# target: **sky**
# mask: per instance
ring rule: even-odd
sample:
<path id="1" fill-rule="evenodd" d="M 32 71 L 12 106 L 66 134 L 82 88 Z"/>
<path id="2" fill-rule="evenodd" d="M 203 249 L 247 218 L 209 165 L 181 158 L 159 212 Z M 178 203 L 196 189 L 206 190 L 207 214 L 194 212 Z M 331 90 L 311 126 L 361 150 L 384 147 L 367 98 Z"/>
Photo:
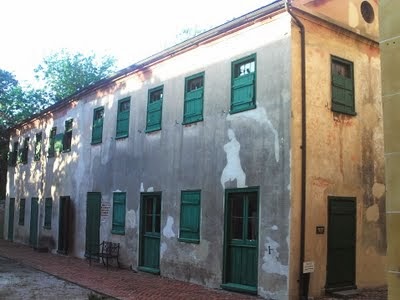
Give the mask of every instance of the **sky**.
<path id="1" fill-rule="evenodd" d="M 121 69 L 173 45 L 178 34 L 185 28 L 209 29 L 272 2 L 271 0 L 204 0 L 200 1 L 186 0 L 147 0 L 141 1 L 129 0 L 5 0 L 0 2 L 0 23 L 1 33 L 0 56 L 0 68 L 12 72 L 22 84 L 34 83 L 34 70 L 42 61 L 43 57 L 63 48 L 88 54 L 92 51 L 99 56 L 110 54 L 117 58 L 117 68 Z"/>

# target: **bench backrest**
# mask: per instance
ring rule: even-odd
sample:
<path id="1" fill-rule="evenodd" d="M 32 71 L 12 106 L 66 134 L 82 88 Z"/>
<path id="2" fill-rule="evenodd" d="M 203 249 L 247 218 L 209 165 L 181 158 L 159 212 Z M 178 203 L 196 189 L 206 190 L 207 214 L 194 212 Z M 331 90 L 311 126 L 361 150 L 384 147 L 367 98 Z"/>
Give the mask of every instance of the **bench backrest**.
<path id="1" fill-rule="evenodd" d="M 119 250 L 120 244 L 118 243 L 109 242 L 107 241 L 103 241 L 102 244 L 102 248 L 101 253 L 113 256 L 118 256 L 119 254 Z"/>

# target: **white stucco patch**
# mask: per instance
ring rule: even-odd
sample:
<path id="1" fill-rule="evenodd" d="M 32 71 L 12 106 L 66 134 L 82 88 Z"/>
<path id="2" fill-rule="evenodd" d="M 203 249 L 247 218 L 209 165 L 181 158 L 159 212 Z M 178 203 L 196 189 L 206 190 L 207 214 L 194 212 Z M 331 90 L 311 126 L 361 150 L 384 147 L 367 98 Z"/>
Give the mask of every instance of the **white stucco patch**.
<path id="1" fill-rule="evenodd" d="M 163 235 L 167 238 L 172 238 L 176 236 L 174 232 L 173 233 L 172 225 L 173 227 L 174 219 L 170 216 L 168 216 L 166 224 L 164 228 L 163 229 Z"/>
<path id="2" fill-rule="evenodd" d="M 246 187 L 245 183 L 246 181 L 246 175 L 242 168 L 239 154 L 240 150 L 240 145 L 235 136 L 233 129 L 228 129 L 228 137 L 230 141 L 223 147 L 227 157 L 227 164 L 223 170 L 221 177 L 221 183 L 223 188 L 225 188 L 225 182 L 232 181 L 236 180 L 237 187 Z"/>
<path id="3" fill-rule="evenodd" d="M 267 291 L 263 288 L 259 288 L 258 291 L 258 293 L 262 298 L 269 299 L 279 300 L 288 299 L 287 291 L 283 290 L 273 292 L 271 291 Z"/>
<path id="4" fill-rule="evenodd" d="M 122 191 L 118 189 L 116 190 L 114 190 L 113 193 L 118 193 Z"/>
<path id="5" fill-rule="evenodd" d="M 136 228 L 137 219 L 136 218 L 136 212 L 133 210 L 129 210 L 126 215 L 126 224 L 127 228 Z"/>
<path id="6" fill-rule="evenodd" d="M 149 187 L 147 190 L 147 192 L 154 192 L 154 188 L 153 187 Z"/>
<path id="7" fill-rule="evenodd" d="M 277 274 L 282 275 L 287 277 L 288 275 L 288 266 L 284 265 L 281 264 L 278 259 L 279 259 L 279 253 L 277 249 L 280 247 L 279 243 L 273 240 L 269 237 L 268 236 L 265 245 L 265 250 L 263 259 L 264 263 L 263 262 L 262 268 L 266 273 Z"/>
<path id="8" fill-rule="evenodd" d="M 377 198 L 381 198 L 385 193 L 385 189 L 386 189 L 384 184 L 379 183 L 375 182 L 373 186 L 372 191 L 373 195 Z"/>
<path id="9" fill-rule="evenodd" d="M 167 250 L 167 244 L 164 242 L 162 242 L 160 246 L 160 259 L 162 259 L 164 254 Z"/>
<path id="10" fill-rule="evenodd" d="M 259 106 L 255 109 L 254 109 L 242 112 L 238 114 L 230 114 L 227 116 L 227 120 L 229 120 L 233 121 L 237 119 L 249 119 L 258 122 L 261 126 L 265 126 L 267 129 L 271 130 L 274 136 L 274 149 L 276 162 L 279 162 L 279 138 L 277 130 L 274 128 L 271 122 L 268 118 L 265 108 Z"/>
<path id="11" fill-rule="evenodd" d="M 270 228 L 275 231 L 278 230 L 278 226 L 276 225 L 274 225 Z"/>
<path id="12" fill-rule="evenodd" d="M 140 192 L 144 192 L 144 185 L 142 181 L 140 187 Z"/>
<path id="13" fill-rule="evenodd" d="M 365 215 L 368 222 L 377 222 L 379 219 L 380 215 L 379 211 L 379 207 L 377 204 L 373 204 L 373 205 L 368 207 L 366 210 L 366 211 Z"/>

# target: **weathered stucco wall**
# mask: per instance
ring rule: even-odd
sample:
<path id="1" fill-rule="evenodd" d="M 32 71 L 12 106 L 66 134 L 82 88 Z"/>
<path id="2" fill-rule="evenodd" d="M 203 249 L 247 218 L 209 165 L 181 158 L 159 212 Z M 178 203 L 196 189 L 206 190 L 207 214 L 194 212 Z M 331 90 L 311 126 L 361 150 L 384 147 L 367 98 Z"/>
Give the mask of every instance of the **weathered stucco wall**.
<path id="1" fill-rule="evenodd" d="M 9 168 L 7 198 L 17 198 L 16 217 L 19 198 L 27 198 L 25 226 L 18 226 L 15 218 L 15 241 L 27 243 L 29 238 L 30 197 L 54 197 L 52 231 L 42 229 L 44 209 L 42 202 L 40 208 L 40 237 L 48 236 L 56 244 L 58 236 L 58 200 L 60 196 L 70 196 L 73 203 L 73 241 L 71 254 L 83 258 L 85 249 L 86 203 L 87 192 L 101 192 L 103 204 L 112 204 L 112 192 L 123 191 L 127 194 L 125 235 L 111 235 L 112 206 L 108 215 L 101 217 L 100 240 L 110 240 L 122 243 L 121 260 L 124 265 L 136 268 L 138 264 L 140 201 L 140 192 L 157 191 L 162 192 L 160 266 L 161 275 L 216 287 L 222 283 L 224 228 L 224 206 L 225 188 L 258 186 L 260 192 L 258 258 L 258 293 L 265 297 L 286 298 L 288 290 L 290 186 L 290 123 L 291 29 L 288 15 L 283 15 L 253 25 L 152 66 L 72 104 L 69 108 L 32 124 L 32 128 L 23 129 L 12 136 L 13 140 L 26 136 L 31 138 L 28 164 Z M 257 69 L 257 109 L 230 115 L 231 61 L 256 53 Z M 188 189 L 201 189 L 201 240 L 198 245 L 179 242 L 180 191 Z M 189 125 L 182 125 L 185 77 L 205 71 L 204 121 Z M 53 125 L 62 132 L 66 118 L 74 118 L 72 151 L 49 159 L 43 154 L 48 145 L 48 134 Z M 162 84 L 164 88 L 162 119 L 162 130 L 145 134 L 147 98 L 148 90 Z M 131 96 L 129 138 L 115 140 L 115 131 L 118 99 Z M 94 107 L 105 106 L 103 141 L 100 145 L 91 145 L 91 130 Z M 40 162 L 32 162 L 34 133 L 43 131 L 45 143 Z"/>
<path id="2" fill-rule="evenodd" d="M 315 261 L 315 271 L 311 274 L 310 295 L 320 295 L 326 284 L 328 211 L 328 196 L 356 197 L 356 286 L 361 287 L 383 285 L 385 281 L 384 269 L 386 252 L 384 167 L 383 154 L 383 134 L 380 80 L 380 63 L 379 50 L 376 44 L 351 35 L 338 32 L 334 28 L 306 18 L 302 18 L 306 31 L 307 125 L 307 170 L 306 187 L 307 191 L 306 220 L 306 242 L 305 261 Z M 331 111 L 331 54 L 354 63 L 355 117 Z M 324 226 L 326 230 L 324 234 L 316 234 L 316 226 Z M 293 166 L 293 170 L 299 169 Z"/>

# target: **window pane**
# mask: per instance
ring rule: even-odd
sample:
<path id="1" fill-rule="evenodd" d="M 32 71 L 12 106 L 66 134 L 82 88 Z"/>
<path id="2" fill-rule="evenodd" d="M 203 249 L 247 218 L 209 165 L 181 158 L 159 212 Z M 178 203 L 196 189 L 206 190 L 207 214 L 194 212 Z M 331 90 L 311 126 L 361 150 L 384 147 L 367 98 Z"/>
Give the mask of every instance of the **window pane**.
<path id="1" fill-rule="evenodd" d="M 255 72 L 255 62 L 254 60 L 250 60 L 240 63 L 236 64 L 235 67 L 234 72 L 234 76 L 235 78 Z"/>
<path id="2" fill-rule="evenodd" d="M 338 75 L 343 76 L 348 78 L 352 78 L 351 77 L 350 65 L 337 61 L 333 61 L 332 64 L 332 72 L 334 75 Z"/>
<path id="3" fill-rule="evenodd" d="M 257 218 L 257 195 L 254 193 L 252 193 L 248 195 L 248 226 L 247 239 L 250 240 L 256 240 L 257 238 L 257 223 L 258 225 Z"/>
<path id="4" fill-rule="evenodd" d="M 193 91 L 203 87 L 203 76 L 199 76 L 201 77 L 194 78 L 190 80 L 188 80 L 187 87 L 187 92 Z"/>
<path id="5" fill-rule="evenodd" d="M 145 232 L 151 232 L 153 231 L 152 224 L 152 215 L 146 215 L 145 218 Z"/>
<path id="6" fill-rule="evenodd" d="M 96 121 L 103 118 L 104 114 L 104 109 L 98 109 L 95 111 L 94 120 Z"/>
<path id="7" fill-rule="evenodd" d="M 234 239 L 243 239 L 243 218 L 239 217 L 232 217 L 232 221 L 231 238 Z"/>
<path id="8" fill-rule="evenodd" d="M 130 107 L 130 101 L 128 100 L 126 101 L 124 101 L 120 103 L 119 112 L 122 112 L 129 111 Z"/>
<path id="9" fill-rule="evenodd" d="M 152 103 L 156 101 L 158 101 L 162 99 L 163 95 L 163 89 L 159 89 L 159 90 L 152 91 L 150 94 L 149 102 Z"/>

